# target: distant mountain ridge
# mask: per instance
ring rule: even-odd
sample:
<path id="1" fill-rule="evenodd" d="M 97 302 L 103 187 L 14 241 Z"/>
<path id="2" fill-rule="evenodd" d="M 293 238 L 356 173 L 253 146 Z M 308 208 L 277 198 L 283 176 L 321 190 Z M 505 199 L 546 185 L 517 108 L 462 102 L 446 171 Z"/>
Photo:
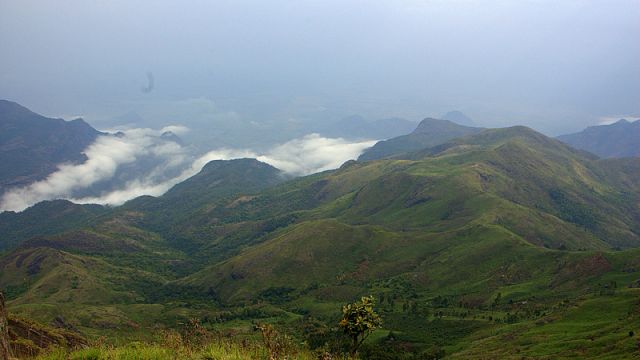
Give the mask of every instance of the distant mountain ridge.
<path id="1" fill-rule="evenodd" d="M 580 132 L 566 135 L 558 136 L 557 139 L 574 147 L 580 149 L 585 150 L 604 158 L 636 157 L 640 156 L 640 119 L 633 122 L 622 119 L 614 123 L 607 125 L 591 126 Z"/>
<path id="2" fill-rule="evenodd" d="M 450 111 L 445 114 L 441 117 L 441 119 L 446 120 L 448 120 L 456 123 L 460 125 L 469 126 L 473 127 L 477 126 L 475 122 L 470 118 L 468 116 L 461 112 L 456 110 L 457 111 Z"/>
<path id="3" fill-rule="evenodd" d="M 58 164 L 67 162 L 74 163 L 83 163 L 87 157 L 81 152 L 96 139 L 101 133 L 81 119 L 69 121 L 44 117 L 33 112 L 17 103 L 5 100 L 0 100 L 0 194 L 8 187 L 17 186 L 23 186 L 35 181 L 42 179 L 56 170 Z"/>
<path id="4" fill-rule="evenodd" d="M 460 125 L 448 120 L 443 120 L 431 118 L 426 118 L 420 122 L 415 130 L 409 134 L 378 142 L 374 146 L 367 150 L 357 159 L 361 161 L 380 159 L 408 152 L 416 151 L 422 149 L 442 144 L 452 139 L 481 132 L 482 128 L 471 127 Z"/>

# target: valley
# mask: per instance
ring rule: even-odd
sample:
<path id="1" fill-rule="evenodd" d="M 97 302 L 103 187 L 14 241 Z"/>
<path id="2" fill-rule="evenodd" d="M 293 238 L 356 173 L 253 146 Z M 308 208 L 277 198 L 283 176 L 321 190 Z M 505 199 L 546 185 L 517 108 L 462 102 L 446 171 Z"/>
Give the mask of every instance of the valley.
<path id="1" fill-rule="evenodd" d="M 211 162 L 198 174 L 160 197 L 142 197 L 112 208 L 57 201 L 41 203 L 23 212 L 0 214 L 4 253 L 0 259 L 0 286 L 4 289 L 11 313 L 48 324 L 58 316 L 89 337 L 105 336 L 118 344 L 125 339 L 149 340 L 161 329 L 178 328 L 190 319 L 197 319 L 207 330 L 253 337 L 255 323 L 270 323 L 312 348 L 335 342 L 340 306 L 366 295 L 374 295 L 384 325 L 365 344 L 360 354 L 376 354 L 402 348 L 408 359 L 430 353 L 449 358 L 486 358 L 505 357 L 567 358 L 584 356 L 615 359 L 630 358 L 636 352 L 640 310 L 640 158 L 602 160 L 524 127 L 486 130 L 389 159 L 347 162 L 337 170 L 294 179 L 283 177 L 277 169 L 251 159 Z"/>

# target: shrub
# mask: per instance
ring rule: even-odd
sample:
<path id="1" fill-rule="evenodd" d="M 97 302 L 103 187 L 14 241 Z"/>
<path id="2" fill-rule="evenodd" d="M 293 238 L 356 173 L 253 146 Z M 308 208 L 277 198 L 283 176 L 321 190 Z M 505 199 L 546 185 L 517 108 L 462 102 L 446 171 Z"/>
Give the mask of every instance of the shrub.
<path id="1" fill-rule="evenodd" d="M 372 295 L 368 297 L 362 297 L 360 301 L 345 305 L 342 310 L 343 316 L 339 324 L 347 336 L 351 339 L 352 344 L 351 349 L 351 355 L 355 356 L 359 348 L 367 337 L 377 328 L 381 327 L 382 323 L 382 319 L 374 310 L 375 299 Z"/>

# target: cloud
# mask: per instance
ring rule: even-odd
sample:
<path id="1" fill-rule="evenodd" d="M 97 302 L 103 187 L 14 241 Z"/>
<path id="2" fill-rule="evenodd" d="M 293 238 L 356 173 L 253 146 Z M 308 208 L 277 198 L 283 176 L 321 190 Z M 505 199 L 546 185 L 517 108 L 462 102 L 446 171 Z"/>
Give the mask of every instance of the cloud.
<path id="1" fill-rule="evenodd" d="M 311 134 L 299 139 L 296 139 L 275 147 L 266 153 L 257 157 L 258 160 L 269 164 L 288 173 L 296 175 L 308 175 L 314 173 L 337 168 L 348 160 L 357 158 L 365 149 L 374 145 L 376 141 L 372 141 L 350 142 L 340 138 L 326 138 L 316 134 Z"/>
<path id="2" fill-rule="evenodd" d="M 136 179 L 125 184 L 123 188 L 98 196 L 91 196 L 79 198 L 72 198 L 71 201 L 82 204 L 120 205 L 127 201 L 142 195 L 159 196 L 163 194 L 175 185 L 198 173 L 209 162 L 215 160 L 226 160 L 251 157 L 257 157 L 254 153 L 242 150 L 229 150 L 223 149 L 209 152 L 206 154 L 197 158 L 185 169 L 177 176 L 161 182 L 155 181 L 153 175 L 148 176 L 143 179 Z"/>
<path id="3" fill-rule="evenodd" d="M 85 163 L 79 165 L 63 164 L 59 166 L 58 170 L 42 181 L 36 182 L 26 187 L 16 189 L 3 194 L 1 209 L 6 210 L 21 210 L 39 201 L 65 197 L 70 196 L 74 189 L 88 187 L 101 180 L 112 178 L 120 165 L 133 162 L 136 158 L 136 154 L 142 150 L 140 144 L 128 142 L 114 136 L 102 136 L 97 139 L 95 143 L 89 146 L 85 152 L 88 159 Z"/>
<path id="4" fill-rule="evenodd" d="M 186 149 L 173 141 L 162 139 L 159 131 L 150 129 L 131 129 L 120 132 L 116 135 L 99 136 L 96 141 L 85 149 L 86 161 L 81 164 L 61 164 L 56 171 L 43 180 L 31 184 L 25 187 L 13 189 L 5 193 L 0 200 L 0 210 L 21 210 L 40 201 L 63 198 L 67 199 L 74 198 L 77 193 L 85 192 L 97 186 L 105 187 L 116 186 L 123 181 L 127 181 L 129 176 L 138 176 L 141 172 L 133 171 L 123 171 L 126 166 L 128 170 L 142 170 L 151 167 L 146 175 L 147 179 L 161 178 L 166 174 L 182 166 L 188 158 Z M 105 184 L 111 180 L 114 184 Z M 143 166 L 141 159 L 146 159 Z"/>
<path id="5" fill-rule="evenodd" d="M 301 176 L 336 168 L 348 160 L 357 158 L 363 150 L 373 145 L 375 141 L 350 142 L 340 138 L 326 138 L 314 133 L 276 146 L 263 152 L 258 152 L 248 149 L 236 149 L 226 148 L 216 149 L 199 156 L 192 154 L 191 149 L 160 135 L 166 131 L 178 133 L 189 131 L 183 126 L 171 126 L 158 130 L 143 128 L 122 130 L 115 135 L 101 136 L 84 151 L 88 159 L 82 164 L 61 164 L 56 171 L 43 180 L 24 187 L 7 191 L 0 200 L 0 210 L 20 211 L 42 200 L 67 199 L 79 203 L 93 203 L 109 205 L 119 205 L 129 200 L 142 195 L 160 196 L 176 184 L 196 174 L 211 160 L 227 160 L 243 158 L 255 158 L 292 175 Z"/>

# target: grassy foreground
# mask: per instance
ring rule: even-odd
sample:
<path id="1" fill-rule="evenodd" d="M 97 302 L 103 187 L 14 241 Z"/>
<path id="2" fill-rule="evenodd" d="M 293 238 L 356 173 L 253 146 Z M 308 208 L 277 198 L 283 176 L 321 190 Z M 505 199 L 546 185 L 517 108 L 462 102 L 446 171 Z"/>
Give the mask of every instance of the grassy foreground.
<path id="1" fill-rule="evenodd" d="M 72 350 L 59 347 L 53 347 L 41 353 L 36 359 L 47 360 L 89 360 L 108 359 L 137 360 L 190 359 L 233 360 L 256 359 L 324 359 L 345 358 L 341 356 L 335 356 L 322 349 L 310 351 L 302 344 L 296 344 L 291 337 L 282 334 L 270 325 L 263 325 L 258 327 L 261 334 L 261 339 L 240 336 L 234 337 L 224 337 L 219 334 L 208 331 L 197 322 L 191 322 L 185 332 L 167 331 L 162 332 L 157 340 L 148 342 L 133 341 L 123 345 L 113 345 L 103 343 L 99 340 L 89 347 Z"/>
<path id="2" fill-rule="evenodd" d="M 245 346 L 241 344 L 230 342 L 216 342 L 200 348 L 180 347 L 176 348 L 155 344 L 134 343 L 126 346 L 118 347 L 105 346 L 95 347 L 69 352 L 62 349 L 55 349 L 36 358 L 43 360 L 64 360 L 71 359 L 75 360 L 104 359 L 140 360 L 189 359 L 249 360 L 256 359 L 272 359 L 267 348 L 255 346 Z M 318 359 L 317 355 L 307 351 L 297 351 L 284 358 L 295 359 Z"/>

